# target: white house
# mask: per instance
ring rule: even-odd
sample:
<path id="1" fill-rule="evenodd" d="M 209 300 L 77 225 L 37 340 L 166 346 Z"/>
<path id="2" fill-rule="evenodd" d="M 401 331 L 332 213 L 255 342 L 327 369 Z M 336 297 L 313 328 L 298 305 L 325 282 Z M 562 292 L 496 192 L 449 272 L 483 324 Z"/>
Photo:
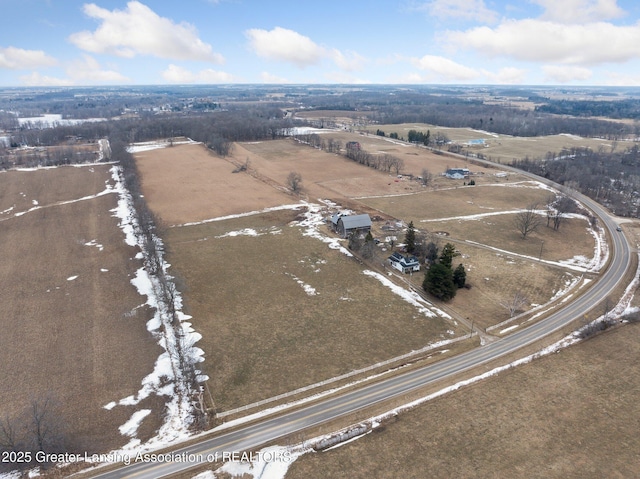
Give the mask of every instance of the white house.
<path id="1" fill-rule="evenodd" d="M 465 168 L 450 168 L 445 172 L 445 176 L 448 178 L 453 179 L 463 179 L 467 178 L 470 174 L 470 173 L 469 169 Z"/>
<path id="2" fill-rule="evenodd" d="M 420 265 L 418 259 L 413 256 L 404 256 L 398 252 L 394 252 L 388 259 L 388 260 L 392 267 L 402 272 L 403 274 L 420 271 Z"/>

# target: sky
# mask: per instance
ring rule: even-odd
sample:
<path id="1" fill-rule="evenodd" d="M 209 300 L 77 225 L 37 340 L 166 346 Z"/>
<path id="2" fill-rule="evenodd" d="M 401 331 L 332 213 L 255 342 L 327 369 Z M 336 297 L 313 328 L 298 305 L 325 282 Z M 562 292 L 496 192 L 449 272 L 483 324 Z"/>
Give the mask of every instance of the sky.
<path id="1" fill-rule="evenodd" d="M 275 0 L 97 0 L 93 3 L 74 0 L 0 0 L 0 10 L 3 19 L 0 31 L 0 86 L 78 86 L 188 84 L 471 84 L 640 86 L 640 3 L 636 0 Z"/>

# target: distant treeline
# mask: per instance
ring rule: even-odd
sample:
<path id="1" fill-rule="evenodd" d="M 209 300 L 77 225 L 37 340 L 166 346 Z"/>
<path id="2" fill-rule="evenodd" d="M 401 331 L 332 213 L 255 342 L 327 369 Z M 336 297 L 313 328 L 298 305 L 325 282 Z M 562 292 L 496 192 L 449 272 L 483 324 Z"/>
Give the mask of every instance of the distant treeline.
<path id="1" fill-rule="evenodd" d="M 43 129 L 18 129 L 9 134 L 9 145 L 0 144 L 0 168 L 4 169 L 14 166 L 15 158 L 21 155 L 26 157 L 27 152 L 21 153 L 19 147 L 27 146 L 36 147 L 53 146 L 63 144 L 72 138 L 88 141 L 104 138 L 116 138 L 123 139 L 130 143 L 183 136 L 201 142 L 221 156 L 228 155 L 234 141 L 251 141 L 280 138 L 286 135 L 294 125 L 292 120 L 284 118 L 284 111 L 269 105 L 262 106 L 188 115 L 169 115 L 145 116 L 133 119 L 123 119 L 100 122 L 89 122 L 71 126 L 61 126 Z M 73 160 L 67 155 L 31 155 L 27 162 L 21 162 L 20 166 L 48 166 L 86 161 L 91 161 L 91 158 Z"/>
<path id="2" fill-rule="evenodd" d="M 606 101 L 584 100 L 575 101 L 565 100 L 547 100 L 547 103 L 536 107 L 536 111 L 545 113 L 583 117 L 606 117 L 616 119 L 640 119 L 640 100 L 634 99 L 627 99 L 625 100 L 610 100 Z"/>
<path id="3" fill-rule="evenodd" d="M 334 95 L 315 96 L 306 100 L 315 108 L 336 109 L 340 107 L 345 110 L 363 112 L 363 120 L 381 124 L 424 123 L 446 127 L 473 128 L 508 135 L 529 137 L 565 133 L 588 137 L 601 137 L 611 139 L 620 139 L 628 135 L 640 135 L 640 127 L 631 125 L 622 125 L 618 122 L 583 117 L 572 118 L 555 115 L 556 111 L 544 111 L 541 106 L 535 111 L 510 106 L 507 101 L 500 104 L 487 104 L 481 99 L 475 99 L 448 93 L 436 94 L 431 90 L 396 90 L 392 95 L 374 90 L 366 90 L 358 92 L 343 93 L 338 104 Z M 612 111 L 618 104 L 621 111 L 628 110 L 630 115 L 637 101 L 613 101 L 607 102 Z M 530 100 L 538 102 L 543 101 L 553 104 L 559 103 L 533 95 Z"/>

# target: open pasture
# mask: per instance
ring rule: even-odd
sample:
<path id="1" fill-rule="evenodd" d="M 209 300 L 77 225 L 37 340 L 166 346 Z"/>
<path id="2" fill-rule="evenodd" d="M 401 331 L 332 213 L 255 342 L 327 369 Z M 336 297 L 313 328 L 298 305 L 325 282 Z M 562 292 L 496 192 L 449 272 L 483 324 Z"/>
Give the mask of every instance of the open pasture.
<path id="1" fill-rule="evenodd" d="M 0 220 L 10 217 L 17 213 L 26 211 L 38 205 L 49 205 L 97 194 L 105 189 L 107 178 L 104 173 L 106 166 L 94 165 L 86 165 L 82 166 L 65 166 L 52 169 L 16 170 L 0 172 L 0 183 L 2 187 L 0 191 Z M 102 175 L 95 172 L 102 171 Z"/>
<path id="2" fill-rule="evenodd" d="M 637 476 L 640 466 L 637 452 L 640 448 L 640 406 L 637 400 L 640 348 L 637 338 L 640 331 L 640 325 L 634 324 L 600 335 L 584 343 L 510 370 L 466 388 L 444 395 L 400 416 L 394 421 L 357 440 L 326 452 L 305 454 L 293 464 L 286 475 L 287 479 L 342 478 L 371 478 L 424 477 L 426 470 L 431 478 L 469 477 L 506 479 L 539 477 L 550 478 L 625 478 Z"/>
<path id="3" fill-rule="evenodd" d="M 3 306 L 2 331 L 0 338 L 0 417 L 14 421 L 19 430 L 25 425 L 23 413 L 32 400 L 50 399 L 57 405 L 53 412 L 70 451 L 104 452 L 115 447 L 121 447 L 130 439 L 119 434 L 118 427 L 127 421 L 136 407 L 117 407 L 109 411 L 102 406 L 134 394 L 140 389 L 142 379 L 153 370 L 155 361 L 161 351 L 145 327 L 150 312 L 141 304 L 145 301 L 129 282 L 139 265 L 133 258 L 137 250 L 126 245 L 123 234 L 110 210 L 116 207 L 117 195 L 113 193 L 92 197 L 105 189 L 105 183 L 111 181 L 107 165 L 79 168 L 66 167 L 30 172 L 11 171 L 0 174 L 0 191 L 4 191 L 3 205 L 16 203 L 16 209 L 3 215 L 0 225 L 0 302 Z M 156 411 L 145 420 L 144 426 L 151 434 L 161 419 L 162 403 L 155 398 L 151 398 L 138 405 Z M 20 215 L 13 214 L 24 212 L 31 200 L 37 200 L 39 208 Z M 61 200 L 69 201 L 75 199 L 79 201 L 58 205 Z"/>
<path id="4" fill-rule="evenodd" d="M 194 327 L 204 336 L 197 344 L 205 351 L 205 369 L 210 378 L 209 385 L 219 411 L 261 400 L 421 348 L 433 342 L 454 337 L 454 326 L 440 317 L 428 317 L 374 278 L 363 273 L 363 267 L 359 262 L 315 238 L 303 235 L 307 229 L 299 227 L 300 212 L 283 211 L 171 229 L 164 234 L 170 249 L 168 260 L 180 275 L 185 287 L 186 310 L 193 318 Z M 320 233 L 328 234 L 327 226 L 319 226 Z"/>
<path id="5" fill-rule="evenodd" d="M 203 144 L 190 144 L 152 150 L 136 153 L 136 163 L 141 175 L 143 191 L 150 207 L 167 225 L 172 225 L 200 221 L 211 218 L 241 213 L 298 201 L 284 192 L 284 187 L 264 182 L 246 173 L 232 173 L 236 166 L 230 160 L 235 160 L 239 163 L 244 163 L 247 157 L 237 150 L 229 160 L 223 159 L 208 151 Z"/>
<path id="6" fill-rule="evenodd" d="M 303 195 L 314 201 L 320 198 L 341 202 L 342 199 L 375 194 L 399 194 L 419 190 L 420 186 L 417 182 L 401 181 L 394 175 L 364 167 L 341 155 L 331 154 L 291 140 L 278 140 L 269 142 L 246 143 L 237 145 L 233 153 L 239 157 L 245 149 L 255 156 L 249 156 L 252 168 L 285 186 L 288 174 L 292 171 L 300 173 L 302 177 Z"/>
<path id="7" fill-rule="evenodd" d="M 526 294 L 530 304 L 545 304 L 578 274 L 538 260 L 543 239 L 542 259 L 557 262 L 579 255 L 592 258 L 595 244 L 584 220 L 567 220 L 557 233 L 545 226 L 523 241 L 513 224 L 513 211 L 534 202 L 544 205 L 552 192 L 515 175 L 505 178 L 478 176 L 482 183 L 474 187 L 457 187 L 459 180 L 437 179 L 447 188 L 424 187 L 406 178 L 389 181 L 391 176 L 288 139 L 235 145 L 233 161 L 240 164 L 248 159 L 253 173 L 231 173 L 233 164 L 205 152 L 207 165 L 217 164 L 218 181 L 234 180 L 263 185 L 274 193 L 274 203 L 261 204 L 262 190 L 243 189 L 242 202 L 229 201 L 226 190 L 214 190 L 182 200 L 168 201 L 161 195 L 173 196 L 170 171 L 175 168 L 172 157 L 181 158 L 182 183 L 193 185 L 193 191 L 205 190 L 210 179 L 198 167 L 204 160 L 190 154 L 202 145 L 180 146 L 160 150 L 165 161 L 152 159 L 153 151 L 143 158 L 143 191 L 162 218 L 171 217 L 176 225 L 198 216 L 210 218 L 204 223 L 168 228 L 162 233 L 169 250 L 168 260 L 183 286 L 186 312 L 193 316 L 194 328 L 204 336 L 198 344 L 205 352 L 205 371 L 219 411 L 260 400 L 411 351 L 439 339 L 451 325 L 440 319 L 427 321 L 411 306 L 374 279 L 361 273 L 366 267 L 315 238 L 305 236 L 299 225 L 307 208 L 274 210 L 242 217 L 247 212 L 263 211 L 263 207 L 294 204 L 300 199 L 283 191 L 288 171 L 301 172 L 305 196 L 312 202 L 326 198 L 360 212 L 376 212 L 382 217 L 414 222 L 417 229 L 428 231 L 441 247 L 451 239 L 462 252 L 472 290 L 462 290 L 447 307 L 459 318 L 469 318 L 484 328 L 509 318 L 501 303 L 518 291 Z M 379 250 L 371 264 L 380 269 L 390 253 Z M 155 175 L 155 188 L 149 196 L 147 175 Z M 418 148 L 426 162 L 440 156 Z M 416 288 L 421 289 L 422 272 L 410 278 Z M 497 212 L 479 219 L 445 219 Z M 381 221 L 374 222 L 374 234 L 383 236 Z M 322 235 L 332 236 L 325 224 L 321 226 Z M 232 213 L 236 216 L 222 218 L 212 213 Z M 394 145 L 376 138 L 372 140 L 382 145 Z"/>
<path id="8" fill-rule="evenodd" d="M 521 159 L 527 156 L 532 159 L 543 158 L 550 152 L 560 153 L 565 148 L 583 147 L 597 150 L 602 147 L 611 148 L 611 141 L 597 138 L 584 138 L 573 135 L 553 135 L 534 137 L 517 137 L 468 128 L 452 128 L 426 124 L 388 124 L 369 126 L 365 129 L 371 133 L 375 133 L 378 128 L 387 134 L 395 132 L 401 137 L 407 138 L 410 130 L 426 132 L 430 131 L 432 138 L 437 132 L 445 135 L 453 142 L 461 145 L 470 153 L 480 154 L 495 161 L 503 163 L 509 163 L 516 159 Z M 467 146 L 468 142 L 475 140 L 484 140 L 483 144 Z"/>
<path id="9" fill-rule="evenodd" d="M 460 186 L 460 180 L 447 180 L 449 187 L 445 189 L 431 190 L 422 190 L 419 194 L 413 195 L 391 196 L 378 196 L 359 198 L 360 202 L 369 206 L 406 221 L 413 221 L 419 229 L 418 223 L 424 220 L 431 220 L 483 214 L 496 213 L 524 208 L 533 203 L 537 203 L 542 207 L 553 194 L 548 190 L 540 188 L 538 183 L 532 182 L 503 183 L 499 179 L 492 185 Z"/>

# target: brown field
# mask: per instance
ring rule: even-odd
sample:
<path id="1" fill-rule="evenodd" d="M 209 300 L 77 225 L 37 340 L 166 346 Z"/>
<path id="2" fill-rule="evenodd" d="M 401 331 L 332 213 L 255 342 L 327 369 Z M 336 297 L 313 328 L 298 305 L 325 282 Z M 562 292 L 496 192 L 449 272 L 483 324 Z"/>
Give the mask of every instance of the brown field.
<path id="1" fill-rule="evenodd" d="M 54 414 L 64 425 L 61 431 L 67 439 L 67 447 L 73 451 L 104 451 L 124 445 L 128 441 L 116 428 L 128 420 L 136 407 L 117 407 L 110 411 L 103 409 L 104 405 L 136 393 L 140 389 L 142 379 L 153 370 L 155 360 L 162 351 L 146 329 L 146 321 L 151 318 L 145 308 L 136 309 L 145 301 L 129 282 L 139 264 L 131 260 L 137 251 L 124 243 L 124 236 L 110 210 L 118 204 L 115 193 L 63 205 L 55 203 L 102 192 L 110 176 L 107 165 L 79 168 L 66 167 L 30 172 L 11 171 L 0 174 L 1 209 L 16 208 L 0 216 L 0 275 L 1 281 L 0 302 L 3 306 L 2 331 L 0 338 L 0 417 L 16 421 L 21 434 L 26 421 L 22 416 L 32 400 L 50 397 L 56 404 Z M 155 410 L 142 425 L 151 433 L 158 424 L 162 413 L 162 404 L 154 398 L 139 405 Z M 37 200 L 41 208 L 19 216 L 12 215 L 34 206 L 31 200 Z M 93 240 L 104 248 L 84 244 Z"/>
<path id="2" fill-rule="evenodd" d="M 386 425 L 360 439 L 328 452 L 307 454 L 296 461 L 286 474 L 286 479 L 341 478 L 489 478 L 505 479 L 556 478 L 630 478 L 640 476 L 640 404 L 637 400 L 639 390 L 637 378 L 640 373 L 640 344 L 637 340 L 640 324 L 621 327 L 580 344 L 436 399 L 398 417 L 397 421 Z"/>
<path id="3" fill-rule="evenodd" d="M 188 227 L 172 228 L 164 235 L 170 247 L 169 261 L 180 273 L 186 288 L 184 295 L 194 326 L 204 337 L 197 345 L 205 351 L 205 370 L 210 377 L 209 386 L 220 411 L 270 397 L 424 347 L 431 342 L 452 337 L 446 330 L 456 329 L 442 319 L 426 317 L 374 279 L 362 274 L 363 265 L 313 238 L 303 237 L 301 228 L 288 225 L 295 218 L 296 212 L 286 211 Z M 250 227 L 264 236 L 215 237 Z M 308 295 L 298 281 L 315 288 L 316 295 Z"/>
<path id="4" fill-rule="evenodd" d="M 409 130 L 430 131 L 432 136 L 439 132 L 445 135 L 453 142 L 462 144 L 475 139 L 485 139 L 485 145 L 477 145 L 465 147 L 464 151 L 471 153 L 480 153 L 487 158 L 497 162 L 508 163 L 515 159 L 519 159 L 527 156 L 532 159 L 542 158 L 549 152 L 559 153 L 563 148 L 586 147 L 597 150 L 601 147 L 608 148 L 612 146 L 610 141 L 596 138 L 583 138 L 570 135 L 556 135 L 533 137 L 515 137 L 507 135 L 497 135 L 469 128 L 451 128 L 425 124 L 389 124 L 369 126 L 365 129 L 374 134 L 378 128 L 388 134 L 395 132 L 401 137 L 407 138 Z"/>
<path id="5" fill-rule="evenodd" d="M 454 258 L 454 267 L 459 263 L 464 264 L 467 274 L 467 283 L 471 288 L 459 290 L 454 299 L 446 304 L 447 312 L 452 313 L 459 318 L 465 318 L 483 330 L 509 319 L 509 312 L 499 303 L 508 302 L 517 290 L 526 297 L 528 305 L 522 308 L 520 312 L 528 311 L 536 305 L 547 304 L 555 293 L 566 290 L 568 284 L 580 277 L 580 273 L 565 271 L 552 266 L 493 251 L 461 242 L 454 242 L 461 256 Z M 415 288 L 421 288 L 424 275 L 418 274 L 410 278 Z M 441 247 L 447 239 L 443 239 L 439 241 Z M 500 328 L 493 333 L 499 335 Z"/>
<path id="6" fill-rule="evenodd" d="M 193 144 L 136 153 L 136 160 L 142 179 L 142 184 L 148 204 L 169 225 L 179 224 L 256 210 L 285 203 L 296 202 L 286 194 L 246 174 L 230 174 L 235 167 L 233 163 L 223 160 L 209 152 L 203 145 Z M 240 161 L 244 162 L 246 158 L 236 153 Z"/>
<path id="7" fill-rule="evenodd" d="M 198 344 L 205 352 L 205 368 L 218 410 L 224 410 L 263 399 L 420 348 L 439 338 L 451 325 L 442 321 L 424 320 L 415 309 L 361 271 L 366 268 L 380 269 L 389 253 L 379 250 L 370 266 L 362 265 L 308 236 L 290 222 L 301 219 L 300 213 L 286 210 L 166 229 L 163 235 L 169 250 L 168 260 L 183 286 L 186 309 L 203 338 Z M 328 199 L 352 209 L 377 213 L 382 219 L 374 223 L 374 235 L 384 237 L 381 227 L 389 217 L 414 222 L 419 230 L 446 231 L 451 236 L 439 238 L 440 247 L 448 240 L 455 241 L 469 270 L 470 290 L 463 290 L 445 309 L 459 319 L 472 321 L 484 328 L 507 319 L 507 312 L 499 303 L 519 288 L 533 304 L 544 304 L 573 277 L 562 269 L 463 243 L 467 239 L 537 258 L 544 239 L 543 259 L 568 259 L 579 253 L 592 257 L 594 244 L 583 221 L 568 221 L 559 233 L 545 228 L 523 242 L 509 222 L 509 215 L 490 217 L 479 221 L 424 223 L 420 220 L 508 210 L 548 199 L 549 191 L 537 188 L 515 175 L 496 179 L 492 169 L 473 167 L 479 174 L 477 187 L 451 188 L 461 182 L 440 178 L 428 189 L 406 177 L 400 179 L 288 139 L 235 145 L 231 159 L 217 158 L 198 145 L 172 147 L 136 155 L 143 175 L 143 188 L 152 208 L 171 224 L 260 210 L 265 206 L 296 203 L 299 199 L 283 191 L 288 173 L 294 170 L 302 174 L 305 199 Z M 425 150 L 408 147 L 406 168 L 419 173 L 421 168 L 445 169 L 448 159 Z M 383 139 L 343 133 L 345 139 L 361 138 L 366 151 L 407 150 Z M 250 173 L 232 173 L 234 167 L 250 159 Z M 261 236 L 221 236 L 251 228 Z M 317 296 L 308 296 L 298 281 L 317 289 Z M 421 289 L 422 273 L 410 278 L 417 289 Z M 213 189 L 212 177 L 216 185 L 233 184 L 234 189 Z M 468 325 L 460 324 L 457 333 L 468 332 Z M 261 203 L 266 195 L 273 202 Z"/>

